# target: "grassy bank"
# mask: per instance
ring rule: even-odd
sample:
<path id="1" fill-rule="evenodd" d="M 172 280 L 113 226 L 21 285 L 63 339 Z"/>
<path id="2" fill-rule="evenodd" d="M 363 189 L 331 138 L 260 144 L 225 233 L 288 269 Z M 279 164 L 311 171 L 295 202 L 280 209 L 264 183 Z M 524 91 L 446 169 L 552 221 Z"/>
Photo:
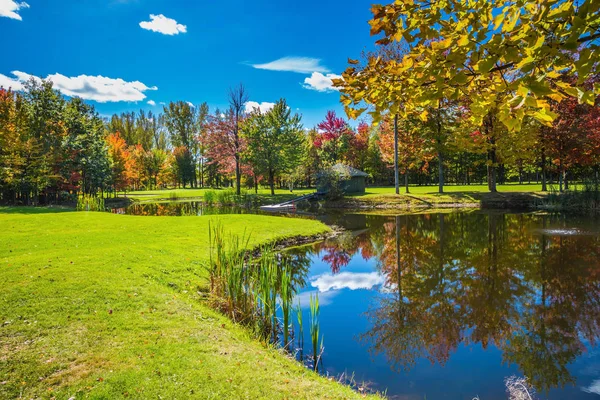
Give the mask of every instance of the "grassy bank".
<path id="1" fill-rule="evenodd" d="M 497 186 L 498 193 L 489 193 L 487 185 L 449 185 L 444 187 L 444 193 L 440 194 L 437 186 L 409 186 L 410 193 L 405 193 L 404 187 L 400 187 L 400 195 L 395 195 L 395 187 L 369 187 L 364 194 L 348 196 L 341 202 L 335 203 L 330 206 L 366 208 L 451 208 L 488 206 L 492 208 L 511 208 L 511 204 L 516 208 L 521 208 L 525 204 L 533 204 L 541 197 L 546 196 L 541 191 L 541 185 L 533 184 L 511 184 Z"/>
<path id="2" fill-rule="evenodd" d="M 208 222 L 219 219 L 229 232 L 248 230 L 252 235 L 251 246 L 278 238 L 319 233 L 328 229 L 317 221 L 248 215 L 238 215 L 207 217 L 152 218 L 94 213 L 78 213 L 61 210 L 0 208 L 0 280 L 3 290 L 0 299 L 0 398 L 130 398 L 351 398 L 360 396 L 350 390 L 316 375 L 275 350 L 263 347 L 246 332 L 203 304 L 202 298 L 207 286 L 205 266 L 208 256 Z"/>

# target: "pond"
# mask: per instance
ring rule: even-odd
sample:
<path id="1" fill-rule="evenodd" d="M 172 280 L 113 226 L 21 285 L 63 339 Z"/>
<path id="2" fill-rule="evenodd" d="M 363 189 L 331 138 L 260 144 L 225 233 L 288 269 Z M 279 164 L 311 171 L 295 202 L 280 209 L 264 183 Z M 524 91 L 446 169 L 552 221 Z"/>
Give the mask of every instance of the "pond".
<path id="1" fill-rule="evenodd" d="M 543 215 L 470 212 L 462 213 L 411 215 L 392 217 L 360 215 L 347 215 L 330 220 L 350 230 L 333 240 L 287 251 L 305 282 L 298 295 L 305 321 L 309 318 L 309 296 L 318 293 L 320 305 L 320 328 L 324 341 L 322 372 L 334 376 L 353 374 L 357 382 L 369 382 L 372 389 L 386 392 L 389 397 L 403 399 L 473 399 L 476 395 L 482 400 L 507 399 L 505 378 L 527 376 L 541 399 L 596 399 L 600 392 L 600 348 L 596 345 L 600 334 L 600 224 L 598 219 Z M 305 343 L 311 342 L 305 328 Z"/>

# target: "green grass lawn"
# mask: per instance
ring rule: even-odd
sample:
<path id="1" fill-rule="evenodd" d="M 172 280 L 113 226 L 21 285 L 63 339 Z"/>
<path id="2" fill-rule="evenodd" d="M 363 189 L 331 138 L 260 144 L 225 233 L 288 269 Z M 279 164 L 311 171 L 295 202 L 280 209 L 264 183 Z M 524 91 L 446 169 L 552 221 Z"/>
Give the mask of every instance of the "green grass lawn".
<path id="1" fill-rule="evenodd" d="M 250 232 L 252 246 L 278 238 L 324 232 L 327 227 L 316 221 L 252 215 L 233 215 L 206 217 L 139 217 L 99 213 L 69 212 L 60 209 L 0 208 L 0 280 L 2 287 L 0 298 L 0 398 L 86 398 L 105 399 L 128 398 L 151 399 L 199 398 L 203 399 L 244 398 L 345 398 L 361 397 L 357 393 L 313 373 L 275 349 L 265 348 L 246 331 L 204 305 L 202 299 L 207 283 L 204 267 L 209 255 L 208 222 L 221 220 L 228 232 Z"/>
<path id="2" fill-rule="evenodd" d="M 401 186 L 399 196 L 395 195 L 395 187 L 368 187 L 365 194 L 360 194 L 348 196 L 351 199 L 361 202 L 394 205 L 406 205 L 413 206 L 424 205 L 428 206 L 445 205 L 465 206 L 476 205 L 480 203 L 482 197 L 489 193 L 487 185 L 448 185 L 444 186 L 444 194 L 439 194 L 437 186 L 411 186 L 409 188 L 409 194 L 405 194 L 405 188 Z M 511 194 L 516 193 L 537 193 L 541 192 L 541 184 L 508 184 L 504 185 L 498 185 L 497 189 L 500 194 L 505 193 Z M 549 185 L 549 191 L 553 186 Z"/>
<path id="3" fill-rule="evenodd" d="M 488 192 L 488 185 L 447 185 L 443 187 L 445 193 L 477 193 Z M 536 192 L 541 191 L 541 184 L 525 184 L 521 185 L 517 184 L 508 184 L 504 185 L 498 185 L 497 188 L 498 192 Z M 409 188 L 410 194 L 418 195 L 425 194 L 438 194 L 438 186 L 411 186 Z M 388 194 L 395 194 L 395 187 L 368 187 L 365 196 L 372 196 Z M 404 186 L 400 186 L 400 193 L 404 195 L 405 191 Z"/>

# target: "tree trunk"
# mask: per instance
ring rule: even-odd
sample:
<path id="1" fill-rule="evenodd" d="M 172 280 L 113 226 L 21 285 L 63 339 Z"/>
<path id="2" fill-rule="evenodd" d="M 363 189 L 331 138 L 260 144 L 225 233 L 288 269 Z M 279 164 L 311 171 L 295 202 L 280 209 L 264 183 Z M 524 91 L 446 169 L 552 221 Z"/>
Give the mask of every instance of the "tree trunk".
<path id="1" fill-rule="evenodd" d="M 496 161 L 496 152 L 494 148 L 488 151 L 488 164 L 487 168 L 488 176 L 488 188 L 490 192 L 497 192 L 496 183 L 496 169 L 495 165 Z"/>
<path id="2" fill-rule="evenodd" d="M 438 103 L 437 124 L 437 131 L 438 159 L 439 189 L 439 193 L 443 193 L 444 181 L 443 159 L 441 133 L 442 135 L 442 125 L 440 113 L 440 103 Z M 457 177 L 456 181 L 458 182 L 458 170 L 457 173 Z"/>
<path id="3" fill-rule="evenodd" d="M 269 182 L 271 191 L 271 195 L 273 196 L 275 195 L 274 184 L 274 174 L 272 169 L 270 167 L 269 172 Z"/>
<path id="4" fill-rule="evenodd" d="M 438 164 L 439 184 L 439 193 L 444 193 L 444 176 L 443 159 L 443 155 L 441 149 L 438 149 Z M 438 146 L 441 146 L 441 142 L 438 138 Z"/>
<path id="5" fill-rule="evenodd" d="M 398 117 L 397 113 L 394 117 L 394 166 L 395 188 L 395 192 L 398 196 L 399 192 L 399 176 L 398 153 Z"/>
<path id="6" fill-rule="evenodd" d="M 488 120 L 485 124 L 486 134 L 488 137 L 490 148 L 488 151 L 487 156 L 488 160 L 487 164 L 488 186 L 489 191 L 494 193 L 497 192 L 496 183 L 496 156 L 495 139 L 493 135 L 493 127 L 492 123 L 491 116 L 488 116 Z"/>
<path id="7" fill-rule="evenodd" d="M 408 170 L 405 170 L 404 176 L 405 186 L 405 191 L 408 195 L 409 192 L 409 189 Z"/>
<path id="8" fill-rule="evenodd" d="M 241 177 L 240 160 L 240 156 L 238 152 L 235 156 L 235 161 L 236 187 L 236 194 L 239 196 L 241 193 Z"/>
<path id="9" fill-rule="evenodd" d="M 545 149 L 542 145 L 541 152 L 541 176 L 542 188 L 542 192 L 546 192 L 547 191 L 547 187 L 546 166 L 546 158 Z"/>
<path id="10" fill-rule="evenodd" d="M 561 156 L 559 160 L 559 191 L 562 192 L 564 191 L 563 183 L 564 171 L 562 156 Z"/>
<path id="11" fill-rule="evenodd" d="M 520 162 L 519 165 L 519 185 L 522 185 L 523 183 L 523 171 L 522 162 Z"/>

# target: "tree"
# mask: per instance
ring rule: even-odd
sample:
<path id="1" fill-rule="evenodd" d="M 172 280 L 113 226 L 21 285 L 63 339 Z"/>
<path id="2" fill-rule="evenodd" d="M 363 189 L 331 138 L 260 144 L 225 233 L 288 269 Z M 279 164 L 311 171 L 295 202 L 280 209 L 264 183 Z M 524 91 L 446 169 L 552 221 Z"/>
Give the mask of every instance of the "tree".
<path id="1" fill-rule="evenodd" d="M 180 171 L 181 175 L 179 180 L 184 186 L 188 183 L 192 186 L 197 187 L 197 161 L 199 143 L 198 138 L 200 134 L 201 124 L 204 123 L 204 111 L 208 112 L 207 106 L 203 104 L 200 108 L 195 107 L 184 101 L 172 102 L 167 106 L 164 107 L 164 122 L 170 134 L 171 141 L 173 148 L 180 148 L 178 162 L 188 163 L 186 165 L 180 164 Z"/>
<path id="2" fill-rule="evenodd" d="M 67 133 L 63 146 L 68 157 L 66 161 L 67 170 L 71 172 L 71 182 L 79 187 L 81 192 L 91 195 L 96 195 L 98 190 L 103 191 L 109 182 L 110 170 L 107 146 L 104 135 L 104 124 L 93 107 L 87 104 L 81 98 L 72 98 L 65 107 L 64 116 Z"/>
<path id="3" fill-rule="evenodd" d="M 130 154 L 127 147 L 127 144 L 118 131 L 117 133 L 109 134 L 107 138 L 108 152 L 111 162 L 111 175 L 113 188 L 115 193 L 126 188 L 129 184 L 128 179 L 129 174 L 127 168 L 129 165 Z"/>
<path id="4" fill-rule="evenodd" d="M 395 42 L 405 43 L 408 49 L 401 59 L 371 55 L 365 65 L 359 66 L 359 60 L 349 60 L 350 67 L 333 84 L 341 90 L 341 100 L 349 117 L 356 118 L 370 106 L 375 123 L 388 113 L 406 118 L 412 116 L 427 120 L 430 114 L 429 109 L 437 109 L 443 100 L 454 101 L 469 99 L 470 117 L 488 138 L 488 162 L 490 191 L 495 191 L 496 161 L 495 147 L 496 121 L 503 124 L 508 131 L 520 131 L 525 116 L 531 116 L 549 127 L 556 117 L 548 100 L 559 101 L 572 96 L 581 103 L 594 104 L 595 94 L 600 88 L 597 82 L 592 89 L 584 85 L 588 77 L 595 73 L 600 59 L 597 41 L 600 36 L 600 11 L 593 1 L 587 0 L 576 7 L 572 1 L 547 1 L 525 0 L 519 3 L 502 0 L 478 0 L 467 2 L 456 0 L 430 1 L 416 0 L 374 6 L 370 33 L 383 36 L 376 43 L 385 45 Z"/>
<path id="5" fill-rule="evenodd" d="M 229 101 L 230 109 L 229 113 L 233 118 L 233 122 L 231 126 L 232 130 L 231 134 L 233 141 L 232 141 L 234 152 L 235 168 L 236 190 L 237 195 L 240 195 L 241 185 L 241 162 L 242 144 L 240 138 L 240 131 L 244 116 L 246 103 L 249 101 L 249 96 L 243 84 L 239 84 L 237 88 L 230 89 L 229 94 Z"/>
<path id="6" fill-rule="evenodd" d="M 230 175 L 235 175 L 237 180 L 237 175 L 238 169 L 241 175 L 241 155 L 244 151 L 246 146 L 246 140 L 241 136 L 236 136 L 236 118 L 233 109 L 231 108 L 224 113 L 217 109 L 213 115 L 209 117 L 207 126 L 202 140 L 206 147 L 207 165 L 213 168 L 220 174 Z"/>
<path id="7" fill-rule="evenodd" d="M 487 115 L 490 104 L 497 104 L 500 119 L 510 130 L 519 129 L 524 116 L 529 115 L 548 125 L 555 118 L 547 99 L 558 101 L 570 96 L 593 106 L 595 100 L 594 91 L 584 88 L 583 83 L 596 71 L 600 58 L 596 39 L 600 38 L 600 7 L 593 1 L 587 0 L 578 5 L 570 1 L 550 1 L 524 0 L 518 3 L 501 0 L 476 0 L 468 2 L 457 0 L 428 1 L 418 0 L 372 6 L 373 18 L 370 22 L 372 35 L 384 34 L 376 43 L 383 44 L 404 41 L 410 48 L 401 61 L 371 58 L 367 68 L 359 70 L 353 66 L 359 63 L 353 60 L 341 79 L 334 82 L 342 91 L 342 101 L 348 108 L 349 114 L 356 115 L 363 111 L 352 106 L 364 101 L 374 106 L 376 115 L 389 110 L 391 105 L 393 113 L 401 104 L 407 113 L 421 113 L 427 106 L 435 106 L 443 99 L 457 100 L 464 96 L 471 97 L 473 117 L 480 125 Z M 576 77 L 576 81 L 569 83 L 562 79 L 564 75 Z"/>
<path id="8" fill-rule="evenodd" d="M 301 157 L 301 148 L 303 140 L 303 129 L 300 115 L 296 114 L 292 115 L 289 107 L 284 99 L 280 99 L 271 110 L 263 114 L 259 109 L 255 109 L 243 124 L 242 133 L 247 143 L 246 153 L 260 172 L 267 176 L 272 195 L 275 195 L 274 186 L 276 176 L 293 171 L 299 164 Z"/>
<path id="9" fill-rule="evenodd" d="M 319 134 L 315 140 L 315 146 L 321 150 L 321 156 L 324 161 L 331 165 L 335 164 L 341 160 L 348 149 L 351 135 L 351 130 L 347 122 L 342 118 L 338 117 L 334 111 L 328 111 L 325 120 L 318 124 Z"/>
<path id="10" fill-rule="evenodd" d="M 418 126 L 412 121 L 405 121 L 402 127 L 398 127 L 397 121 L 396 117 L 392 118 L 388 116 L 380 123 L 379 146 L 384 160 L 398 166 L 398 170 L 402 169 L 405 179 L 405 191 L 409 194 L 408 177 L 409 170 L 426 168 L 428 162 L 431 160 L 433 151 L 432 141 L 425 138 Z"/>

